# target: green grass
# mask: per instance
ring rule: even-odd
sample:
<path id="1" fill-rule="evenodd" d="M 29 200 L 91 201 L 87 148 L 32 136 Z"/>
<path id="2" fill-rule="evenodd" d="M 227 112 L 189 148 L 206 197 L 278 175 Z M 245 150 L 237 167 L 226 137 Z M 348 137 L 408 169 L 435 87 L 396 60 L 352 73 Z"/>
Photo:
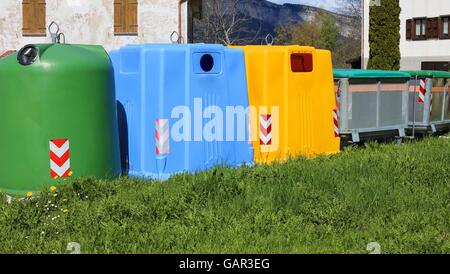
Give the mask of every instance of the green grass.
<path id="1" fill-rule="evenodd" d="M 164 183 L 147 182 L 123 178 L 112 182 L 84 179 L 59 187 L 56 198 L 50 190 L 33 200 L 14 201 L 11 205 L 0 201 L 0 253 L 67 253 L 66 249 L 68 242 L 79 242 L 83 253 L 368 253 L 365 248 L 369 242 L 379 242 L 383 253 L 450 253 L 450 140 L 434 138 L 403 145 L 387 145 L 369 144 L 363 149 L 348 149 L 338 155 L 310 160 L 296 159 L 284 164 L 233 169 L 220 168 L 194 175 L 179 175 Z"/>

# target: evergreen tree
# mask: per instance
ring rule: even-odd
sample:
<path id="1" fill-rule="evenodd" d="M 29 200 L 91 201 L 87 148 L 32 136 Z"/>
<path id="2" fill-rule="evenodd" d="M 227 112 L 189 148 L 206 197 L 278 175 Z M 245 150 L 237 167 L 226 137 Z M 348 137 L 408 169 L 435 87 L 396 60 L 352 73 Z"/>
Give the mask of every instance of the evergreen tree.
<path id="1" fill-rule="evenodd" d="M 370 54 L 368 66 L 369 69 L 395 70 L 399 70 L 400 66 L 400 59 L 401 57 L 399 44 L 400 42 L 400 14 L 401 10 L 399 0 L 381 0 L 381 6 L 374 6 L 370 7 L 370 21 L 369 32 Z"/>
<path id="2" fill-rule="evenodd" d="M 332 51 L 335 51 L 339 33 L 340 32 L 338 27 L 337 27 L 335 19 L 330 15 L 328 14 L 324 14 L 322 20 L 322 26 L 320 31 L 321 35 L 321 39 L 320 44 L 322 48 Z"/>

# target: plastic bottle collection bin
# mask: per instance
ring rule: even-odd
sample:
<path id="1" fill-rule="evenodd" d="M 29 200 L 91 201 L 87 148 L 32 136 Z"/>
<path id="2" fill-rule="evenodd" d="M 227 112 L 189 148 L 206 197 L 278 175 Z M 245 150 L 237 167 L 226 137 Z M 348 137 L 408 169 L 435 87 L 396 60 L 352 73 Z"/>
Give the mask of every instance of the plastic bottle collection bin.
<path id="1" fill-rule="evenodd" d="M 51 44 L 27 45 L 19 52 L 0 60 L 0 123 L 2 127 L 0 134 L 0 191 L 13 195 L 23 195 L 29 192 L 37 192 L 42 190 L 44 186 L 52 186 L 70 177 L 92 176 L 100 178 L 112 178 L 121 174 L 116 108 L 114 90 L 113 70 L 109 57 L 103 48 L 99 46 Z"/>
<path id="2" fill-rule="evenodd" d="M 293 45 L 294 46 L 249 46 L 239 47 L 245 51 L 250 104 L 255 109 L 251 114 L 252 134 L 253 143 L 255 150 L 255 161 L 261 163 L 270 163 L 274 161 L 284 161 L 291 157 L 338 153 L 340 149 L 340 140 L 339 135 L 335 133 L 333 117 L 336 107 L 333 91 L 332 61 L 330 52 L 309 47 Z"/>
<path id="3" fill-rule="evenodd" d="M 167 44 L 169 45 L 129 45 L 110 53 L 115 68 L 116 88 L 119 112 L 123 166 L 130 176 L 164 180 L 174 174 L 182 172 L 195 172 L 207 169 L 217 165 L 238 166 L 244 164 L 251 164 L 253 159 L 253 149 L 248 140 L 248 119 L 244 110 L 248 108 L 248 100 L 243 50 L 229 49 L 219 45 L 196 44 L 184 45 Z M 240 114 L 226 113 L 227 108 L 235 109 Z M 210 124 L 216 117 L 215 128 Z M 221 133 L 220 126 L 224 129 Z"/>
<path id="4" fill-rule="evenodd" d="M 405 130 L 408 125 L 408 94 L 410 74 L 396 71 L 363 70 L 341 69 L 334 69 L 336 100 L 339 107 L 339 128 L 341 136 L 345 139 L 351 139 L 352 142 L 359 142 L 361 138 L 367 138 L 388 137 L 392 136 L 405 137 Z"/>
<path id="5" fill-rule="evenodd" d="M 431 131 L 435 133 L 439 131 L 447 131 L 450 127 L 450 95 L 449 93 L 450 73 L 443 71 L 408 71 L 411 75 L 411 83 L 409 97 L 409 128 L 412 134 Z"/>

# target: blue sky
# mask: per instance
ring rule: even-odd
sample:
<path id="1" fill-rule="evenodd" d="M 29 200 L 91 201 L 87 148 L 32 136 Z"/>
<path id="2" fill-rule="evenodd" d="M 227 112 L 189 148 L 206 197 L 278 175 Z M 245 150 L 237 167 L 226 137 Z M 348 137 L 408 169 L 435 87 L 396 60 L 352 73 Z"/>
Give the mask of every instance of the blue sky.
<path id="1" fill-rule="evenodd" d="M 298 4 L 303 4 L 312 6 L 321 7 L 325 8 L 329 10 L 336 10 L 337 6 L 337 0 L 268 0 L 270 1 L 279 4 L 289 3 Z"/>

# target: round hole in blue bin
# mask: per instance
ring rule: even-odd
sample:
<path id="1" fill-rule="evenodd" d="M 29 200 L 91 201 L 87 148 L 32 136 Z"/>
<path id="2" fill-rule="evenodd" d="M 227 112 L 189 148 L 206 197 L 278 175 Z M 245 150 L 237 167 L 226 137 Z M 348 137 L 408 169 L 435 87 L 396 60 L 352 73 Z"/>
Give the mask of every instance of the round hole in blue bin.
<path id="1" fill-rule="evenodd" d="M 203 55 L 200 61 L 200 65 L 203 71 L 208 72 L 209 72 L 213 69 L 214 65 L 214 59 L 210 54 L 206 54 L 204 55 Z"/>

